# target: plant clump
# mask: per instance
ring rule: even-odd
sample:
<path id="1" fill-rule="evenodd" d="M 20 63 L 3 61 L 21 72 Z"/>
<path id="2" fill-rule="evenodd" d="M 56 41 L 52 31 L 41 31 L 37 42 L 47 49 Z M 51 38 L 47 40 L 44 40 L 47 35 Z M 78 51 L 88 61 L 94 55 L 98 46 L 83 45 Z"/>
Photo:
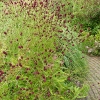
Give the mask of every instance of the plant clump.
<path id="1" fill-rule="evenodd" d="M 73 53 L 71 50 L 78 42 L 83 41 L 82 39 L 78 41 L 77 39 L 79 35 L 80 33 L 81 35 L 81 29 L 79 34 L 75 33 L 73 33 L 73 29 L 70 28 L 70 23 L 71 19 L 75 16 L 70 13 L 66 15 L 65 13 L 66 5 L 61 2 L 59 3 L 58 1 L 52 0 L 26 0 L 28 1 L 20 0 L 16 1 L 8 0 L 7 2 L 3 1 L 2 2 L 3 5 L 2 10 L 2 19 L 0 23 L 2 23 L 2 27 L 0 30 L 1 34 L 0 39 L 1 37 L 0 44 L 0 77 L 0 99 L 5 100 L 48 100 L 75 100 L 76 98 L 80 98 L 85 96 L 86 95 L 86 91 L 88 90 L 86 85 L 78 86 L 76 85 L 71 76 L 71 70 L 65 67 L 64 64 L 65 63 L 64 56 L 67 52 Z M 65 20 L 66 16 L 70 16 L 68 20 Z M 67 6 L 70 5 L 68 2 L 66 2 Z M 63 13 L 59 12 L 63 10 Z M 1 76 L 4 76 L 3 79 Z M 83 60 L 82 56 L 81 57 Z M 71 64 L 71 59 L 70 62 Z M 69 66 L 68 64 L 67 67 Z"/>

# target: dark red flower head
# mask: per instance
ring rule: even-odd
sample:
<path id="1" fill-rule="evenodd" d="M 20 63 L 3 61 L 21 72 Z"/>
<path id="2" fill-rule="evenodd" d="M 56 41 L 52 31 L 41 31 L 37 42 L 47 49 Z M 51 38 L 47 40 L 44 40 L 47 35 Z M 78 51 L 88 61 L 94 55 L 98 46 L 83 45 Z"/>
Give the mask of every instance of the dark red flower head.
<path id="1" fill-rule="evenodd" d="M 7 32 L 4 32 L 5 35 L 7 35 Z"/>
<path id="2" fill-rule="evenodd" d="M 2 54 L 7 55 L 7 52 L 5 51 L 2 52 L 4 53 Z"/>
<path id="3" fill-rule="evenodd" d="M 19 76 L 17 76 L 16 79 L 17 80 L 21 77 Z"/>
<path id="4" fill-rule="evenodd" d="M 4 73 L 1 69 L 0 71 L 0 75 L 1 77 Z"/>

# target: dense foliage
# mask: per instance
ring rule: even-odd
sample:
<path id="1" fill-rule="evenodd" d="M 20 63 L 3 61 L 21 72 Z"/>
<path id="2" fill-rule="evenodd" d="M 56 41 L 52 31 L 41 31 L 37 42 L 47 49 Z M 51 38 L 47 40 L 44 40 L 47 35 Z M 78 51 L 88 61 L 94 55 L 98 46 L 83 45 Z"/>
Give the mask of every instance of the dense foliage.
<path id="1" fill-rule="evenodd" d="M 100 34 L 98 21 L 99 11 L 98 3 L 94 4 L 93 0 L 91 0 L 92 2 L 81 0 L 79 2 L 71 0 L 16 0 L 18 1 L 10 0 L 5 1 L 0 1 L 0 11 L 3 13 L 0 13 L 0 25 L 1 23 L 0 32 L 0 99 L 5 100 L 76 100 L 77 98 L 81 98 L 86 96 L 88 91 L 88 86 L 84 82 L 86 76 L 88 71 L 87 65 L 84 54 L 82 52 L 83 50 L 88 52 L 88 48 L 90 48 L 85 46 L 90 46 L 96 45 L 95 51 L 98 55 L 100 48 L 98 44 L 100 40 L 99 37 Z M 95 11 L 93 17 L 91 17 L 93 10 L 93 8 L 86 9 L 91 6 L 96 8 L 97 14 Z M 87 23 L 88 22 L 91 24 L 87 25 Z M 97 28 L 96 32 L 93 31 Z M 93 40 L 93 42 L 90 41 Z"/>

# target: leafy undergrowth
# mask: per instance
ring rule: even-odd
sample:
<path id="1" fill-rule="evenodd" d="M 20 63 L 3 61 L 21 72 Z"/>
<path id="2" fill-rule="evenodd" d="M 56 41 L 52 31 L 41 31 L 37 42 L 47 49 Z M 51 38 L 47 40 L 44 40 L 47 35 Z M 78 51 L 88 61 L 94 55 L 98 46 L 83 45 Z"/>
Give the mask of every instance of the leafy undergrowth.
<path id="1" fill-rule="evenodd" d="M 88 34 L 90 33 L 88 32 L 83 32 L 82 36 L 80 37 L 84 38 L 84 42 L 80 44 L 79 49 L 85 53 L 86 54 L 90 55 L 91 56 L 95 56 L 93 55 L 98 56 L 100 56 L 100 31 L 97 31 L 99 32 L 95 35 L 90 35 L 87 37 L 89 38 L 85 38 L 87 34 Z"/>
<path id="2" fill-rule="evenodd" d="M 81 51 L 78 50 L 77 43 L 84 40 L 77 40 L 80 35 L 80 34 L 74 32 L 72 28 L 71 28 L 69 19 L 70 19 L 72 19 L 72 15 L 67 16 L 69 18 L 68 20 L 64 20 L 66 19 L 66 14 L 64 12 L 66 8 L 69 4 L 70 3 L 66 2 L 67 5 L 58 2 L 54 0 L 49 0 L 51 1 L 46 0 L 42 1 L 43 0 L 36 1 L 36 0 L 28 2 L 22 1 L 24 0 L 18 1 L 13 1 L 9 0 L 6 2 L 0 2 L 1 7 L 0 8 L 2 12 L 0 17 L 1 17 L 0 23 L 2 26 L 0 29 L 1 34 L 0 37 L 0 99 L 5 100 L 74 100 L 77 98 L 81 98 L 87 96 L 88 86 L 84 84 L 83 83 L 82 79 L 83 80 L 86 75 L 87 70 L 87 66 L 85 63 L 85 61 Z M 60 11 L 64 11 L 62 15 Z M 52 9 L 55 8 L 54 10 Z"/>

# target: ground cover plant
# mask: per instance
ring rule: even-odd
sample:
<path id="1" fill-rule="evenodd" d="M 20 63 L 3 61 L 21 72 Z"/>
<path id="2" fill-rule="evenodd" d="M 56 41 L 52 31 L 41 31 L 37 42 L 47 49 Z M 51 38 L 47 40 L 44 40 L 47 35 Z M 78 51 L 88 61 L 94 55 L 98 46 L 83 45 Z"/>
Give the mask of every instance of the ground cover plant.
<path id="1" fill-rule="evenodd" d="M 78 39 L 80 35 L 81 31 L 80 29 L 79 35 L 76 31 L 75 33 L 72 26 L 71 28 L 71 20 L 73 19 L 74 15 L 72 15 L 70 9 L 67 12 L 66 10 L 70 4 L 69 2 L 62 0 L 63 1 L 47 0 L 31 0 L 24 1 L 22 0 L 15 1 L 9 0 L 5 2 L 4 1 L 0 2 L 0 9 L 2 13 L 1 12 L 0 19 L 1 17 L 0 23 L 2 27 L 0 27 L 0 92 L 0 99 L 5 100 L 61 100 L 74 100 L 77 98 L 81 98 L 86 96 L 88 88 L 82 81 L 86 75 L 87 70 L 87 66 L 84 59 L 84 56 L 81 51 L 78 50 L 77 43 L 79 43 L 84 40 L 82 40 Z"/>

